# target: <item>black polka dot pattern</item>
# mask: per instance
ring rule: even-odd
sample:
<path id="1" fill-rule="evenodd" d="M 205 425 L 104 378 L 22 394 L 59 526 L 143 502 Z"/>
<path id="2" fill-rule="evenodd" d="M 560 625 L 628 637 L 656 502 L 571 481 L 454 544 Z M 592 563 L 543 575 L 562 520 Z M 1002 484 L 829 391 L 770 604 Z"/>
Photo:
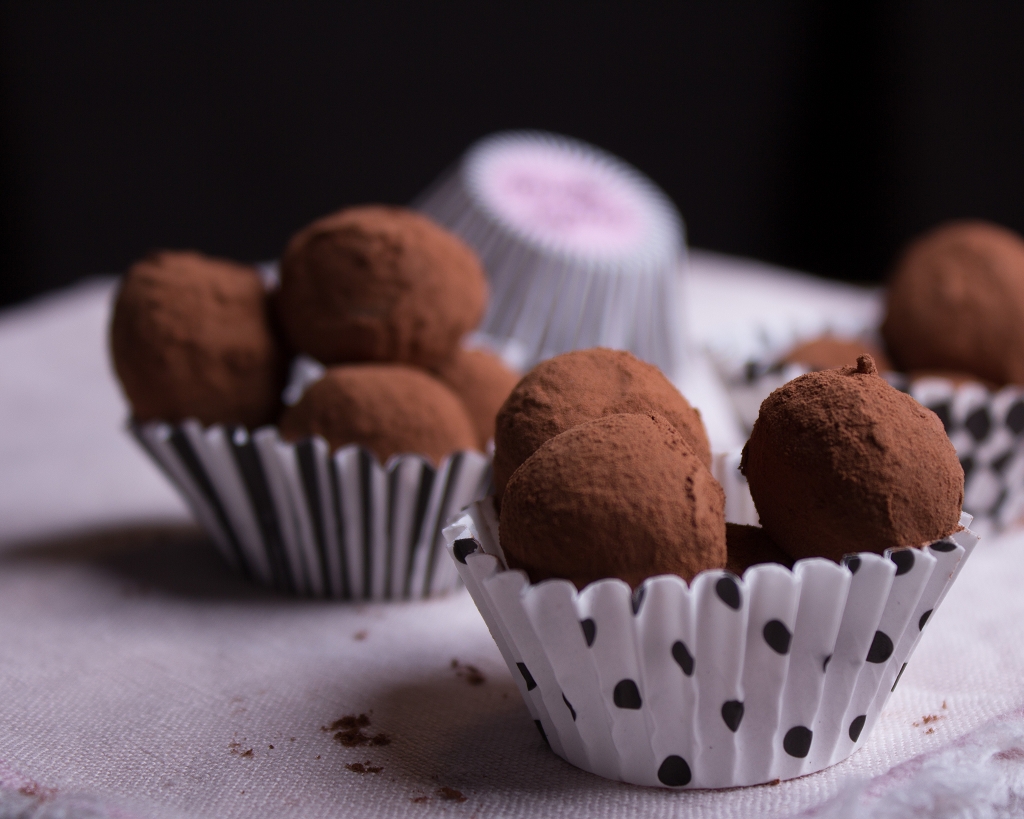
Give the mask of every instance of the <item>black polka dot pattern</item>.
<path id="1" fill-rule="evenodd" d="M 676 641 L 672 646 L 671 652 L 674 660 L 680 667 L 686 676 L 692 676 L 694 671 L 694 659 L 684 643 L 681 641 Z"/>
<path id="2" fill-rule="evenodd" d="M 636 683 L 632 679 L 626 678 L 618 682 L 615 687 L 613 693 L 613 702 L 619 708 L 633 710 L 642 708 L 642 701 L 640 693 Z"/>
<path id="3" fill-rule="evenodd" d="M 922 614 L 920 618 L 918 623 L 919 631 L 923 630 L 931 615 L 933 610 L 929 609 Z"/>
<path id="4" fill-rule="evenodd" d="M 907 666 L 907 663 L 903 663 L 899 672 L 890 690 L 890 693 L 894 692 Z"/>
<path id="5" fill-rule="evenodd" d="M 776 652 L 781 655 L 785 655 L 789 650 L 791 639 L 791 634 L 788 628 L 780 620 L 770 620 L 763 628 L 763 636 L 767 644 Z"/>
<path id="6" fill-rule="evenodd" d="M 915 561 L 915 557 L 912 549 L 902 549 L 890 553 L 890 559 L 896 566 L 896 576 L 900 576 L 908 573 L 912 570 Z"/>
<path id="7" fill-rule="evenodd" d="M 1007 427 L 1014 433 L 1018 435 L 1024 432 L 1024 400 L 1019 400 L 1010 407 L 1007 413 L 1005 422 Z"/>
<path id="8" fill-rule="evenodd" d="M 855 744 L 858 740 L 866 722 L 866 715 L 859 715 L 850 724 L 848 732 L 850 738 Z"/>
<path id="9" fill-rule="evenodd" d="M 720 578 L 717 582 L 715 588 L 717 596 L 728 606 L 734 610 L 738 610 L 741 606 L 741 595 L 740 590 L 734 578 L 730 574 Z"/>
<path id="10" fill-rule="evenodd" d="M 691 780 L 692 776 L 690 768 L 686 761 L 679 755 L 669 755 L 660 765 L 658 771 L 658 780 L 663 784 L 669 787 L 681 787 L 687 785 Z"/>
<path id="11" fill-rule="evenodd" d="M 956 544 L 952 541 L 947 539 L 942 539 L 929 545 L 932 550 L 944 553 L 954 551 L 956 548 Z"/>
<path id="12" fill-rule="evenodd" d="M 796 726 L 789 729 L 785 735 L 783 741 L 783 747 L 787 754 L 796 758 L 804 758 L 808 755 L 811 745 L 813 734 L 811 730 L 804 726 Z"/>
<path id="13" fill-rule="evenodd" d="M 541 736 L 545 744 L 550 748 L 550 743 L 547 737 L 546 733 L 540 720 L 534 720 L 535 725 Z"/>
<path id="14" fill-rule="evenodd" d="M 855 555 L 848 555 L 843 558 L 843 564 L 849 569 L 852 574 L 856 574 L 861 565 L 861 558 Z"/>
<path id="15" fill-rule="evenodd" d="M 867 654 L 866 661 L 870 663 L 882 663 L 888 660 L 894 649 L 893 640 L 882 631 L 876 631 L 874 638 Z"/>
<path id="16" fill-rule="evenodd" d="M 646 587 L 642 585 L 633 591 L 631 602 L 634 615 L 638 614 L 642 605 L 646 591 Z"/>
<path id="17" fill-rule="evenodd" d="M 739 701 L 727 701 L 722 705 L 721 712 L 722 718 L 729 730 L 735 733 L 738 729 L 741 723 L 744 713 L 744 704 Z"/>
<path id="18" fill-rule="evenodd" d="M 475 552 L 480 548 L 479 544 L 475 539 L 469 538 L 463 538 L 455 541 L 453 545 L 453 552 L 456 559 L 462 564 L 466 564 L 466 557 L 470 554 Z"/>
<path id="19" fill-rule="evenodd" d="M 575 710 L 570 702 L 563 692 L 562 697 L 565 704 L 569 710 L 573 720 L 575 722 L 577 718 L 577 715 Z"/>
<path id="20" fill-rule="evenodd" d="M 586 618 L 580 622 L 587 646 L 592 648 L 596 635 L 596 624 L 594 620 L 590 618 Z"/>
<path id="21" fill-rule="evenodd" d="M 528 692 L 537 687 L 537 684 L 525 664 L 521 662 L 517 662 L 516 664 L 526 684 Z"/>
<path id="22" fill-rule="evenodd" d="M 951 406 L 947 403 L 942 403 L 927 407 L 938 416 L 948 435 L 952 426 L 952 415 Z"/>
<path id="23" fill-rule="evenodd" d="M 965 483 L 972 473 L 973 473 L 975 465 L 975 461 L 973 457 L 969 455 L 964 455 L 959 458 L 961 466 L 964 472 L 965 479 Z"/>
<path id="24" fill-rule="evenodd" d="M 982 406 L 970 413 L 965 421 L 965 426 L 975 440 L 980 442 L 988 436 L 992 426 L 991 418 L 987 406 Z"/>
<path id="25" fill-rule="evenodd" d="M 990 465 L 992 469 L 999 473 L 1003 473 L 1010 462 L 1011 462 L 1015 454 L 1013 450 L 1009 450 L 992 460 Z"/>

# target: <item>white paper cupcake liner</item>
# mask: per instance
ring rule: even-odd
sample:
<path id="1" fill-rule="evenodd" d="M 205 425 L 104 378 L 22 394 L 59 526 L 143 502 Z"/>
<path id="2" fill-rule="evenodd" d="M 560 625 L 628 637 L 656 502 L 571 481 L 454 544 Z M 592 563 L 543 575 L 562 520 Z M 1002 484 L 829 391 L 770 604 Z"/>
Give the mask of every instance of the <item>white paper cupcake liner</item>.
<path id="1" fill-rule="evenodd" d="M 678 371 L 681 339 L 676 281 L 685 248 L 681 218 L 668 197 L 650 180 L 628 164 L 588 144 L 553 134 L 526 131 L 495 134 L 473 145 L 455 168 L 414 205 L 460 236 L 479 253 L 490 279 L 492 301 L 480 330 L 498 344 L 506 340 L 524 355 L 527 368 L 540 360 L 571 350 L 602 346 L 628 350 L 672 376 Z"/>
<path id="2" fill-rule="evenodd" d="M 250 578 L 291 594 L 354 600 L 388 600 L 421 598 L 448 592 L 462 584 L 445 553 L 441 531 L 446 521 L 469 503 L 483 496 L 490 484 L 490 458 L 478 452 L 460 451 L 444 459 L 436 468 L 420 455 L 396 455 L 383 465 L 368 451 L 353 444 L 331 453 L 327 442 L 317 436 L 295 444 L 282 441 L 275 427 L 265 427 L 250 434 L 245 428 L 216 425 L 205 428 L 194 420 L 175 425 L 158 422 L 131 425 L 131 432 L 174 484 L 227 561 Z"/>
<path id="3" fill-rule="evenodd" d="M 626 583 L 615 579 L 596 581 L 580 592 L 567 580 L 550 580 L 532 586 L 522 571 L 506 569 L 498 542 L 493 502 L 488 498 L 469 507 L 445 532 L 449 552 L 497 644 L 543 737 L 555 752 L 575 766 L 607 778 L 643 785 L 676 788 L 716 788 L 751 785 L 805 775 L 843 760 L 864 743 L 929 620 L 979 539 L 967 529 L 927 546 L 847 556 L 842 566 L 824 558 L 800 559 L 791 570 L 776 564 L 753 565 L 741 579 L 725 571 L 703 571 L 689 586 L 675 575 L 649 578 L 633 594 Z"/>
<path id="4" fill-rule="evenodd" d="M 973 529 L 983 536 L 1024 521 L 1024 387 L 1012 386 L 991 390 L 976 382 L 956 383 L 947 378 L 929 377 L 910 378 L 899 373 L 883 373 L 889 382 L 938 415 L 955 447 L 965 475 L 964 510 L 974 517 Z M 752 428 L 762 401 L 774 390 L 809 370 L 800 364 L 768 364 L 752 361 L 727 381 L 727 389 L 747 430 Z"/>

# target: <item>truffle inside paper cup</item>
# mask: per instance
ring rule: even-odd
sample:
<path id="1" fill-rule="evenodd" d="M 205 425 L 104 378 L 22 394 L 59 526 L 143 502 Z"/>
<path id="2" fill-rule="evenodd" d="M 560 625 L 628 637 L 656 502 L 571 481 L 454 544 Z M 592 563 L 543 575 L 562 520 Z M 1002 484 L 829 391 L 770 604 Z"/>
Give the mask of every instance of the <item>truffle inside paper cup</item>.
<path id="1" fill-rule="evenodd" d="M 840 561 L 844 554 L 865 550 L 876 551 L 928 543 L 952 534 L 958 526 L 964 495 L 963 471 L 938 416 L 881 379 L 870 356 L 860 356 L 857 366 L 822 371 L 798 377 L 773 392 L 763 403 L 741 463 L 763 528 L 780 547 L 795 558 L 821 556 Z"/>

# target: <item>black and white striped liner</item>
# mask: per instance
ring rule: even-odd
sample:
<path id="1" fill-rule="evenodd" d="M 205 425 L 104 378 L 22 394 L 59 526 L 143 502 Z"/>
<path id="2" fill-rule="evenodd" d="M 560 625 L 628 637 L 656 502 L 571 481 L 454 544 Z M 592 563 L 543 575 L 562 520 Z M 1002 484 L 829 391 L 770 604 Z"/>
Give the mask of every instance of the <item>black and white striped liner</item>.
<path id="1" fill-rule="evenodd" d="M 504 568 L 491 501 L 476 502 L 444 532 L 448 547 L 517 684 L 538 729 L 555 752 L 574 765 L 605 777 L 641 785 L 677 788 L 734 787 L 798 777 L 838 763 L 863 744 L 908 661 L 923 630 L 979 538 L 967 528 L 929 546 L 847 556 L 843 566 L 821 558 L 799 560 L 791 570 L 773 563 L 750 567 L 741 579 L 724 571 L 703 571 L 689 586 L 675 575 L 650 578 L 633 593 L 622 580 L 600 580 L 578 592 L 569 581 L 551 580 L 532 586 L 523 572 Z"/>
<path id="2" fill-rule="evenodd" d="M 499 349 L 503 340 L 513 344 L 526 369 L 540 361 L 563 352 L 597 346 L 628 350 L 673 376 L 678 372 L 681 338 L 676 280 L 686 250 L 681 217 L 669 198 L 653 182 L 627 163 L 586 143 L 551 133 L 525 131 L 494 134 L 473 145 L 456 166 L 413 205 L 461 237 L 479 253 L 491 284 L 490 308 L 479 330 Z M 539 156 L 540 167 L 558 167 L 575 176 L 577 186 L 625 191 L 621 204 L 642 226 L 627 248 L 614 251 L 593 247 L 583 248 L 524 227 L 508 214 L 489 183 L 497 163 L 518 162 L 525 168 L 535 168 Z M 550 178 L 546 183 L 557 187 L 561 180 Z"/>
<path id="3" fill-rule="evenodd" d="M 890 372 L 883 375 L 896 387 L 907 393 L 939 416 L 955 448 L 965 474 L 965 494 L 963 508 L 974 517 L 973 529 L 982 537 L 1024 520 L 1024 387 L 1010 386 L 994 391 L 976 382 L 957 384 L 946 378 L 928 376 L 911 379 L 899 373 Z M 809 371 L 800 364 L 768 365 L 750 362 L 742 375 L 736 375 L 728 385 L 731 398 L 747 429 L 752 428 L 761 403 L 771 392 L 790 380 Z"/>
<path id="4" fill-rule="evenodd" d="M 396 455 L 383 465 L 367 450 L 351 445 L 331 454 L 325 440 L 315 437 L 295 444 L 283 442 L 273 426 L 250 433 L 244 428 L 215 425 L 205 428 L 194 420 L 177 425 L 158 422 L 130 425 L 134 436 L 169 477 L 229 563 L 254 580 L 297 595 L 359 600 L 415 599 L 449 592 L 461 582 L 445 551 L 441 532 L 445 522 L 469 503 L 483 496 L 490 484 L 490 459 L 479 452 L 455 452 L 437 467 L 418 455 Z"/>

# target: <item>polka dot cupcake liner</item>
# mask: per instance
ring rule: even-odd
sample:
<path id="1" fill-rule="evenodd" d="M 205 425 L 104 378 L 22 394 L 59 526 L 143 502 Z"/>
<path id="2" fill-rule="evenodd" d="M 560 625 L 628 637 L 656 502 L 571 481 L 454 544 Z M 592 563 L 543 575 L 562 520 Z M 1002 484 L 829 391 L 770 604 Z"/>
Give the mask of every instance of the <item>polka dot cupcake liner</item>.
<path id="1" fill-rule="evenodd" d="M 938 415 L 955 447 L 965 475 L 965 494 L 963 508 L 974 517 L 973 529 L 982 535 L 994 533 L 1024 521 L 1024 387 L 1012 386 L 991 390 L 976 382 L 956 383 L 946 378 L 936 377 L 909 378 L 901 374 L 892 372 L 883 374 L 896 387 L 906 392 Z M 727 383 L 730 396 L 747 430 L 751 429 L 759 411 L 760 404 L 773 390 L 809 370 L 799 364 L 767 365 L 752 361 L 747 364 L 742 373 L 734 373 Z"/>
<path id="2" fill-rule="evenodd" d="M 968 528 L 928 546 L 846 556 L 842 565 L 820 558 L 799 560 L 791 570 L 776 564 L 753 565 L 741 578 L 724 571 L 704 571 L 688 585 L 675 575 L 649 578 L 634 592 L 619 579 L 600 580 L 578 592 L 571 582 L 555 579 L 532 585 L 522 571 L 506 569 L 497 537 L 497 523 L 491 498 L 471 505 L 445 532 L 448 549 L 505 660 L 538 729 L 553 751 L 575 766 L 610 779 L 663 788 L 719 788 L 751 785 L 806 775 L 842 761 L 863 744 L 898 681 L 924 629 L 979 539 Z"/>
<path id="3" fill-rule="evenodd" d="M 178 425 L 163 423 L 129 424 L 132 434 L 173 483 L 226 560 L 247 577 L 290 594 L 351 600 L 391 600 L 423 598 L 450 592 L 462 583 L 445 550 L 441 529 L 451 516 L 487 492 L 491 481 L 490 458 L 478 452 L 460 450 L 436 466 L 417 454 L 399 454 L 381 464 L 372 453 L 358 446 L 348 446 L 331 453 L 327 442 L 318 436 L 294 444 L 282 441 L 274 426 L 255 430 L 187 421 Z"/>
<path id="4" fill-rule="evenodd" d="M 461 237 L 479 253 L 490 279 L 491 305 L 480 329 L 496 346 L 509 345 L 527 369 L 539 361 L 570 350 L 601 346 L 629 350 L 673 377 L 678 371 L 682 339 L 676 283 L 685 250 L 682 220 L 670 199 L 648 178 L 623 161 L 586 143 L 549 133 L 525 131 L 494 134 L 474 144 L 451 171 L 413 205 Z"/>

